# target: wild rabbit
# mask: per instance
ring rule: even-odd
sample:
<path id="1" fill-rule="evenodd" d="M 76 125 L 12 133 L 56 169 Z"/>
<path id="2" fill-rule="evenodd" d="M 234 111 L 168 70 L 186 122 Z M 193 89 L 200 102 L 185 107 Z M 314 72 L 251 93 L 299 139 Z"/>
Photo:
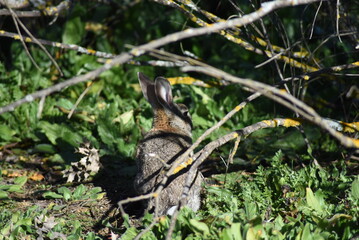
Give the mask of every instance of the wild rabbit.
<path id="1" fill-rule="evenodd" d="M 154 82 L 142 73 L 138 73 L 138 77 L 143 94 L 146 99 L 151 105 L 154 116 L 151 130 L 145 134 L 144 139 L 139 142 L 136 155 L 137 173 L 135 180 L 135 188 L 138 194 L 146 194 L 155 190 L 159 185 L 165 173 L 165 167 L 172 163 L 188 149 L 192 143 L 192 122 L 187 107 L 182 104 L 176 104 L 173 102 L 171 86 L 167 79 L 161 77 L 157 77 Z M 188 173 L 189 167 L 188 167 L 169 179 L 167 184 L 159 196 L 157 210 L 160 215 L 171 214 L 177 205 L 182 193 Z M 200 191 L 203 176 L 198 171 L 192 183 L 188 196 L 187 206 L 195 211 L 199 209 L 200 205 Z M 155 204 L 155 199 L 153 198 L 147 202 L 147 210 L 154 210 Z"/>

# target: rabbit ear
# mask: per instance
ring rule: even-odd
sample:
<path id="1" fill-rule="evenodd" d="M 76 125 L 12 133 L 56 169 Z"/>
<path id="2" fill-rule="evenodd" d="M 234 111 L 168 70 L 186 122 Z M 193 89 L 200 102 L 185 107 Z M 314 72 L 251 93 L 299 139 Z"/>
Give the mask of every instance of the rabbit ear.
<path id="1" fill-rule="evenodd" d="M 155 91 L 158 101 L 164 106 L 170 107 L 173 105 L 173 101 L 172 94 L 171 86 L 168 80 L 162 77 L 157 77 L 155 80 Z"/>
<path id="2" fill-rule="evenodd" d="M 149 99 L 148 95 L 150 94 L 152 88 L 154 92 L 154 85 L 153 83 L 147 76 L 140 72 L 137 72 L 139 81 L 143 94 L 147 101 L 149 101 Z"/>
<path id="3" fill-rule="evenodd" d="M 146 99 L 151 105 L 154 109 L 158 108 L 160 105 L 160 104 L 157 99 L 155 90 L 155 86 L 153 82 L 146 76 L 142 73 L 138 72 L 138 77 L 139 81 L 143 94 Z"/>

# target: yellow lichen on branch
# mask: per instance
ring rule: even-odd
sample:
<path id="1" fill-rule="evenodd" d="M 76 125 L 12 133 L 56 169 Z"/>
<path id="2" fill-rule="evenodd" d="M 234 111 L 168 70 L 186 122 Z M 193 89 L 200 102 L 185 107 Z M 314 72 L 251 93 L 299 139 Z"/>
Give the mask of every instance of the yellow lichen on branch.
<path id="1" fill-rule="evenodd" d="M 359 131 L 359 122 L 348 123 L 340 121 L 340 125 L 341 123 L 343 127 L 343 132 L 352 132 Z"/>
<path id="2" fill-rule="evenodd" d="M 190 77 L 174 77 L 172 78 L 167 78 L 168 80 L 171 84 L 172 85 L 178 84 L 195 85 L 203 87 L 207 87 L 207 88 L 211 87 L 211 86 L 207 84 L 200 80 Z"/>
<path id="3" fill-rule="evenodd" d="M 299 121 L 296 119 L 286 118 L 285 120 L 284 118 L 283 125 L 285 127 L 293 127 L 297 126 L 301 124 L 300 121 Z"/>
<path id="4" fill-rule="evenodd" d="M 261 122 L 269 126 L 272 126 L 272 124 L 276 125 L 275 124 L 273 120 L 265 120 L 261 121 Z"/>
<path id="5" fill-rule="evenodd" d="M 193 159 L 191 158 L 188 159 L 188 160 L 182 163 L 176 168 L 175 169 L 173 172 L 173 174 L 175 174 L 179 172 L 180 171 L 193 163 Z"/>

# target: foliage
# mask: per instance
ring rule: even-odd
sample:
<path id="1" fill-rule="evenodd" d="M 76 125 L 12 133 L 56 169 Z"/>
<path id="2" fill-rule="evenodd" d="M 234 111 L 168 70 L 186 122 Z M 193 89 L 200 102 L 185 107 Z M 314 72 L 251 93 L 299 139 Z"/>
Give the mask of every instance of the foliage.
<path id="1" fill-rule="evenodd" d="M 271 165 L 265 169 L 261 166 L 253 173 L 242 171 L 219 175 L 213 177 L 221 184 L 206 187 L 206 197 L 203 203 L 201 214 L 196 215 L 188 209 L 183 209 L 176 225 L 174 239 L 301 239 L 350 239 L 358 234 L 357 223 L 359 214 L 358 199 L 355 192 L 358 185 L 358 178 L 347 176 L 343 165 L 339 164 L 331 167 L 326 170 L 311 165 L 298 169 L 293 169 L 285 163 L 285 156 L 280 150 L 271 160 Z M 156 226 L 153 231 L 148 233 L 144 239 L 161 239 L 166 232 L 169 224 L 169 218 L 161 220 Z M 135 230 L 130 227 L 123 236 L 124 239 L 132 239 Z M 144 221 L 144 226 L 149 223 L 152 218 L 147 216 Z"/>
<path id="2" fill-rule="evenodd" d="M 197 139 L 203 132 L 220 120 L 250 94 L 239 85 L 227 85 L 215 79 L 192 73 L 182 73 L 179 68 L 167 67 L 139 66 L 130 62 L 112 68 L 91 81 L 73 86 L 46 97 L 42 109 L 40 100 L 32 101 L 0 115 L 0 155 L 1 165 L 0 188 L 0 239 L 20 239 L 28 236 L 32 239 L 101 239 L 112 233 L 125 239 L 131 239 L 152 222 L 153 216 L 148 214 L 138 223 L 134 218 L 124 219 L 113 210 L 118 200 L 135 195 L 132 184 L 135 173 L 134 152 L 143 132 L 151 128 L 152 113 L 150 107 L 140 91 L 136 75 L 139 70 L 152 77 L 160 75 L 168 77 L 187 76 L 198 78 L 211 86 L 207 88 L 191 85 L 174 85 L 175 100 L 189 106 L 194 125 L 193 138 Z M 310 124 L 303 126 L 303 133 L 295 129 L 280 128 L 261 130 L 241 140 L 232 165 L 222 164 L 234 145 L 228 144 L 216 150 L 203 168 L 220 174 L 210 176 L 204 190 L 201 210 L 197 214 L 183 208 L 175 227 L 173 239 L 348 239 L 358 236 L 359 194 L 359 179 L 355 174 L 359 164 L 350 158 L 352 151 L 343 148 L 325 133 Z M 52 19 L 45 17 L 24 20 L 29 30 L 38 38 L 77 45 L 90 49 L 116 54 L 127 51 L 129 46 L 136 46 L 195 25 L 182 11 L 148 1 L 76 1 L 65 17 L 60 17 L 51 25 L 47 25 Z M 355 62 L 357 58 L 353 41 L 358 10 L 341 1 L 353 26 L 340 25 L 340 30 L 349 32 L 340 41 L 336 35 L 335 18 L 328 13 L 335 12 L 329 3 L 316 14 L 318 5 L 280 10 L 262 19 L 268 33 L 260 35 L 274 44 L 290 50 L 289 56 L 310 51 L 300 62 L 319 67 L 328 67 Z M 33 64 L 19 41 L 3 41 L 0 47 L 0 107 L 4 106 L 29 94 L 98 68 L 103 65 L 103 59 L 53 47 L 46 47 L 64 72 L 62 77 L 42 49 L 34 45 L 27 45 L 39 69 Z M 297 76 L 306 72 L 280 60 L 270 62 L 260 68 L 254 68 L 268 59 L 265 55 L 256 54 L 216 34 L 183 40 L 164 46 L 163 50 L 181 55 L 189 52 L 202 61 L 234 75 L 258 80 L 272 85 L 279 83 L 277 63 L 284 76 Z M 311 106 L 321 115 L 343 121 L 357 121 L 357 97 L 345 97 L 351 87 L 357 84 L 356 71 L 351 69 L 343 71 L 346 75 L 324 74 L 308 81 L 288 81 L 285 87 L 295 96 Z M 205 140 L 199 148 L 223 135 L 265 119 L 296 116 L 295 114 L 265 98 L 260 98 L 248 104 Z M 75 183 L 64 185 L 63 174 L 83 158 L 75 150 L 84 142 L 99 151 L 102 170 L 79 185 Z M 240 12 L 228 1 L 200 1 L 197 5 L 227 20 Z M 155 227 L 145 235 L 143 239 L 163 239 L 171 221 L 164 216 Z M 263 30 L 259 24 L 241 29 L 244 40 L 264 50 L 270 48 L 261 46 L 251 37 Z M 0 28 L 12 32 L 16 32 L 11 20 L 5 18 Z M 246 13 L 253 12 L 253 6 L 239 1 L 238 6 Z M 152 54 L 134 59 L 143 62 L 157 59 Z M 125 209 L 134 215 L 139 207 L 135 205 Z M 76 103 L 88 87 L 88 92 Z M 313 38 L 308 37 L 312 29 L 314 33 Z M 74 108 L 71 118 L 68 113 Z"/>

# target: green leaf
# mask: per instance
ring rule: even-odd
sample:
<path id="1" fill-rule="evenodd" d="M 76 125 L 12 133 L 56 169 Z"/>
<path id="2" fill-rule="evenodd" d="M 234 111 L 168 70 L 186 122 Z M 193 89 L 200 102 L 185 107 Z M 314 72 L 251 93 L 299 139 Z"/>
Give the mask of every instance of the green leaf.
<path id="1" fill-rule="evenodd" d="M 137 236 L 138 232 L 138 230 L 136 228 L 132 227 L 131 228 L 127 228 L 127 229 L 124 234 L 121 235 L 121 239 L 126 240 L 132 240 Z"/>
<path id="2" fill-rule="evenodd" d="M 255 202 L 247 200 L 245 200 L 244 204 L 245 208 L 245 212 L 248 219 L 249 220 L 254 219 L 257 215 L 257 206 Z"/>
<path id="3" fill-rule="evenodd" d="M 10 185 L 7 191 L 10 192 L 16 192 L 20 193 L 24 191 L 20 188 L 23 186 L 17 185 Z"/>
<path id="4" fill-rule="evenodd" d="M 84 32 L 84 22 L 81 21 L 80 17 L 76 17 L 66 22 L 64 31 L 62 37 L 62 39 L 63 43 L 70 44 L 78 44 L 81 42 Z"/>
<path id="5" fill-rule="evenodd" d="M 131 110 L 122 114 L 118 117 L 113 120 L 113 122 L 119 122 L 124 125 L 128 123 L 129 123 L 130 120 L 133 119 L 133 110 Z"/>
<path id="6" fill-rule="evenodd" d="M 56 199 L 63 198 L 63 195 L 61 195 L 51 191 L 48 191 L 44 193 L 43 192 L 42 196 L 47 199 Z"/>
<path id="7" fill-rule="evenodd" d="M 192 115 L 192 119 L 195 124 L 197 125 L 195 126 L 201 126 L 199 127 L 204 128 L 212 126 L 212 123 L 208 120 L 202 117 L 195 113 L 195 114 Z"/>
<path id="8" fill-rule="evenodd" d="M 310 225 L 307 223 L 304 227 L 303 231 L 302 229 L 301 239 L 304 240 L 309 240 L 313 239 L 310 231 Z"/>
<path id="9" fill-rule="evenodd" d="M 257 240 L 258 238 L 256 236 L 255 231 L 253 227 L 250 227 L 247 232 L 246 235 L 246 240 Z"/>
<path id="10" fill-rule="evenodd" d="M 82 142 L 82 137 L 67 125 L 65 124 L 52 124 L 46 121 L 41 121 L 39 125 L 42 130 L 42 131 L 53 145 L 57 145 L 57 139 L 60 139 L 68 143 L 73 146 L 77 146 L 78 144 Z"/>
<path id="11" fill-rule="evenodd" d="M 205 105 L 206 104 L 210 101 L 213 101 L 212 98 L 211 98 L 205 93 L 204 92 L 201 88 L 193 86 L 192 87 L 193 91 L 197 94 L 202 97 L 202 101 Z"/>
<path id="12" fill-rule="evenodd" d="M 74 191 L 72 195 L 73 200 L 78 200 L 82 199 L 87 198 L 87 195 L 85 195 L 86 187 L 82 184 L 78 186 Z"/>
<path id="13" fill-rule="evenodd" d="M 58 100 L 57 105 L 58 106 L 64 108 L 68 110 L 72 109 L 74 105 L 73 104 L 70 100 L 62 98 Z"/>
<path id="14" fill-rule="evenodd" d="M 0 190 L 0 200 L 8 199 L 8 193 L 6 191 Z"/>
<path id="15" fill-rule="evenodd" d="M 318 212 L 318 213 L 322 213 L 323 210 L 321 205 L 319 199 L 315 196 L 310 188 L 306 188 L 306 199 L 308 206 L 312 208 Z"/>
<path id="16" fill-rule="evenodd" d="M 230 228 L 226 228 L 222 233 L 222 239 L 225 240 L 242 240 L 241 229 L 241 224 L 239 223 L 233 223 Z"/>
<path id="17" fill-rule="evenodd" d="M 2 139 L 6 141 L 8 141 L 12 139 L 12 138 L 16 133 L 16 131 L 11 129 L 11 128 L 6 125 L 2 124 L 0 124 L 0 139 Z"/>
<path id="18" fill-rule="evenodd" d="M 63 197 L 66 201 L 70 199 L 72 194 L 71 195 L 71 191 L 66 187 L 60 187 L 57 191 L 63 195 Z"/>
<path id="19" fill-rule="evenodd" d="M 21 177 L 17 177 L 14 181 L 15 184 L 22 186 L 27 182 L 27 177 L 25 176 L 19 176 Z"/>
<path id="20" fill-rule="evenodd" d="M 50 124 L 49 122 L 45 121 L 41 121 L 39 126 L 41 127 L 42 131 L 47 137 L 52 144 L 55 145 L 56 145 L 56 139 L 57 139 L 59 135 L 59 131 L 58 126 L 57 124 Z"/>
<path id="21" fill-rule="evenodd" d="M 194 230 L 203 234 L 204 235 L 208 235 L 209 233 L 209 228 L 207 224 L 203 222 L 201 222 L 195 219 L 190 219 L 190 221 L 189 221 L 191 225 L 194 229 Z"/>
<path id="22" fill-rule="evenodd" d="M 354 180 L 351 186 L 351 195 L 352 195 L 354 199 L 359 199 L 359 179 L 355 179 L 357 180 Z"/>
<path id="23" fill-rule="evenodd" d="M 94 187 L 96 188 L 92 188 L 88 193 L 90 199 L 94 199 L 98 200 L 103 198 L 103 196 L 107 193 L 102 192 L 102 189 L 99 187 Z"/>
<path id="24" fill-rule="evenodd" d="M 56 150 L 54 146 L 50 144 L 38 144 L 33 148 L 33 152 L 38 153 L 45 153 L 52 154 L 56 153 Z"/>

